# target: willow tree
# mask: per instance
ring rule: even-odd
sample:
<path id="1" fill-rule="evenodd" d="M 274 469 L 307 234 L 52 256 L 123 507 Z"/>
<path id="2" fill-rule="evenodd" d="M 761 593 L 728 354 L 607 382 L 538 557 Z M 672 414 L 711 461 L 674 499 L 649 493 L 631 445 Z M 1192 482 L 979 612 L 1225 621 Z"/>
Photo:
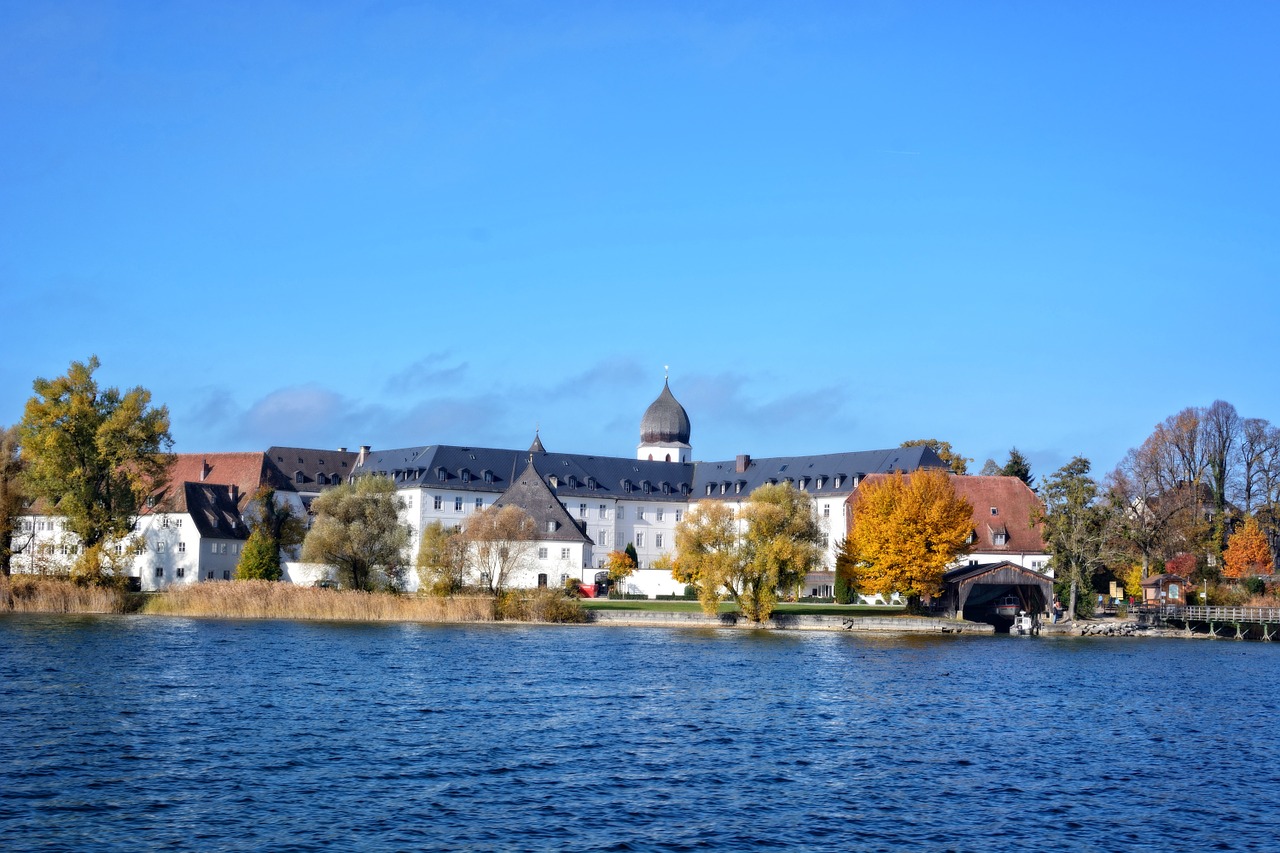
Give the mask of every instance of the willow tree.
<path id="1" fill-rule="evenodd" d="M 25 482 L 30 496 L 45 498 L 64 519 L 65 528 L 77 536 L 83 552 L 74 572 L 83 579 L 102 580 L 105 570 L 99 558 L 109 540 L 123 540 L 133 528 L 134 520 L 148 492 L 160 482 L 172 460 L 168 409 L 151 405 L 151 392 L 139 386 L 122 393 L 118 388 L 100 388 L 93 375 L 101 364 L 95 355 L 86 362 L 72 362 L 66 375 L 51 379 L 37 378 L 32 385 L 36 394 L 27 401 L 19 432 L 26 467 Z"/>
<path id="2" fill-rule="evenodd" d="M 408 527 L 400 521 L 399 513 L 405 509 L 404 501 L 397 496 L 395 484 L 385 477 L 365 476 L 326 491 L 314 499 L 310 507 L 316 518 L 303 543 L 302 557 L 305 561 L 327 564 L 337 569 L 339 583 L 348 588 L 369 591 L 379 588 L 398 590 L 403 587 L 406 561 L 404 555 L 409 543 Z"/>
<path id="3" fill-rule="evenodd" d="M 672 575 L 696 585 L 704 612 L 714 614 L 726 594 L 734 600 L 745 617 L 756 622 L 768 620 L 776 605 L 779 590 L 793 589 L 822 562 L 821 531 L 813 513 L 810 497 L 786 484 L 762 486 L 751 494 L 738 519 L 729 505 L 713 501 L 700 502 L 691 509 L 675 529 L 679 572 Z"/>
<path id="4" fill-rule="evenodd" d="M 973 528 L 971 503 L 955 493 L 947 473 L 936 469 L 921 469 L 905 477 L 901 472 L 881 478 L 869 478 L 858 487 L 852 505 L 852 524 L 846 546 L 856 565 L 856 583 L 861 590 L 886 596 L 895 592 L 906 597 L 913 608 L 922 596 L 934 596 L 942 591 L 944 574 L 948 566 L 967 551 Z"/>

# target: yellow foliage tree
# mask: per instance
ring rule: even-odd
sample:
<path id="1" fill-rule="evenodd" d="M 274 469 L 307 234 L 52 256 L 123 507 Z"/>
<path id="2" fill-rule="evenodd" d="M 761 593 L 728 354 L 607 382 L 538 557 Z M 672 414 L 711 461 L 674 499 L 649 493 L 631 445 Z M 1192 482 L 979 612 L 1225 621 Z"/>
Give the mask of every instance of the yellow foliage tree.
<path id="1" fill-rule="evenodd" d="M 604 566 L 608 573 L 609 580 L 615 585 L 619 584 L 636 571 L 637 563 L 627 552 L 620 550 L 614 550 L 607 555 Z M 622 591 L 620 586 L 618 591 Z"/>
<path id="2" fill-rule="evenodd" d="M 1267 537 L 1259 527 L 1256 517 L 1249 517 L 1242 528 L 1230 536 L 1227 549 L 1224 553 L 1224 574 L 1235 579 L 1271 573 L 1273 565 L 1273 558 Z"/>
<path id="3" fill-rule="evenodd" d="M 972 529 L 972 506 L 967 500 L 956 495 L 947 474 L 940 470 L 923 469 L 906 477 L 901 473 L 863 483 L 856 492 L 852 508 L 853 517 L 848 546 L 857 561 L 857 582 L 862 590 L 887 595 L 896 592 L 912 599 L 940 593 L 945 568 L 968 550 L 968 542 Z"/>

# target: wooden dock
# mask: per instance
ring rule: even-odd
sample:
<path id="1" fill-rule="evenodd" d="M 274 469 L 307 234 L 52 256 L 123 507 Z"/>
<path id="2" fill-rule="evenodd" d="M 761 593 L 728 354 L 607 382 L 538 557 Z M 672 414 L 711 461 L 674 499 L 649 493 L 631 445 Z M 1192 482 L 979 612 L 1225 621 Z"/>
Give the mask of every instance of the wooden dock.
<path id="1" fill-rule="evenodd" d="M 1213 637 L 1225 636 L 1220 631 L 1234 629 L 1234 639 L 1256 638 L 1271 642 L 1280 632 L 1280 608 L 1202 606 L 1164 606 L 1145 610 L 1138 615 L 1143 621 L 1150 620 L 1147 624 L 1180 626 L 1189 632 L 1207 631 Z"/>

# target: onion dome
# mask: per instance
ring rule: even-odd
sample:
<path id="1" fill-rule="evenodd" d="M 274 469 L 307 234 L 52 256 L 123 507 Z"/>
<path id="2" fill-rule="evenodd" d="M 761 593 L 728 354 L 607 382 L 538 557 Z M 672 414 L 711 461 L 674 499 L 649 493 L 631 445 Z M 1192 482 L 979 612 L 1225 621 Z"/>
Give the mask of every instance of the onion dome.
<path id="1" fill-rule="evenodd" d="M 689 444 L 691 430 L 690 421 L 684 408 L 671 393 L 668 382 L 664 381 L 664 387 L 660 395 L 648 408 L 644 414 L 641 424 L 641 444 L 663 444 L 670 443 Z"/>

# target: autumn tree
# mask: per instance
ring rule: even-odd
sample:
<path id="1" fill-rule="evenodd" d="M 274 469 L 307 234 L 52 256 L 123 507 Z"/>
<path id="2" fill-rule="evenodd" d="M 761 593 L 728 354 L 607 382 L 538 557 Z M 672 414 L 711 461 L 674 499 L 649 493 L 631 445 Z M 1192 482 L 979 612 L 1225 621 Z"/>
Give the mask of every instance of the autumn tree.
<path id="1" fill-rule="evenodd" d="M 615 550 L 609 553 L 605 560 L 604 567 L 607 571 L 609 580 L 615 587 L 636 571 L 638 562 L 626 551 Z"/>
<path id="2" fill-rule="evenodd" d="M 306 532 L 304 524 L 286 501 L 280 499 L 272 486 L 263 486 L 255 495 L 246 509 L 245 518 L 251 532 L 237 565 L 235 577 L 239 580 L 259 579 L 276 581 L 282 578 L 281 551 L 290 552 L 303 542 Z"/>
<path id="3" fill-rule="evenodd" d="M 524 565 L 532 550 L 537 532 L 536 524 L 526 511 L 514 505 L 491 505 L 472 514 L 463 530 L 463 540 L 466 544 L 467 564 L 479 577 L 481 583 L 490 593 L 497 594 L 505 590 L 518 570 Z"/>
<path id="4" fill-rule="evenodd" d="M 1170 557 L 1190 546 L 1189 540 L 1199 540 L 1201 524 L 1195 505 L 1195 490 L 1180 485 L 1169 476 L 1169 471 L 1162 463 L 1162 455 L 1158 440 L 1153 436 L 1138 447 L 1130 449 L 1108 479 L 1107 494 L 1114 510 L 1115 532 L 1119 543 L 1140 560 L 1141 579 L 1146 579 L 1155 560 Z"/>
<path id="5" fill-rule="evenodd" d="M 37 378 L 32 385 L 36 394 L 27 401 L 18 433 L 26 466 L 24 480 L 30 497 L 44 497 L 63 516 L 66 529 L 77 536 L 83 550 L 74 572 L 79 577 L 100 582 L 107 574 L 100 558 L 105 542 L 124 539 L 133 528 L 134 519 L 148 491 L 162 479 L 172 459 L 168 409 L 151 405 L 151 392 L 138 386 L 125 392 L 113 387 L 100 388 L 93 374 L 101 364 L 95 355 L 86 362 L 73 362 L 65 375 L 52 379 Z"/>
<path id="6" fill-rule="evenodd" d="M 1242 527 L 1230 536 L 1227 549 L 1224 553 L 1224 574 L 1233 578 L 1244 578 L 1271 573 L 1274 563 L 1269 542 L 1259 526 L 1256 518 L 1250 516 Z"/>
<path id="7" fill-rule="evenodd" d="M 1082 457 L 1075 457 L 1043 482 L 1041 493 L 1044 505 L 1040 519 L 1043 523 L 1044 540 L 1051 555 L 1057 584 L 1066 590 L 1068 599 L 1067 618 L 1073 620 L 1078 609 L 1084 615 L 1092 614 L 1093 577 L 1106 566 L 1108 543 L 1113 535 L 1110 507 L 1101 497 L 1099 484 L 1089 476 L 1090 461 Z"/>
<path id="8" fill-rule="evenodd" d="M 802 582 L 805 575 L 822 563 L 821 532 L 808 495 L 787 484 L 765 485 L 753 491 L 743 508 L 740 520 L 729 505 L 713 501 L 698 502 L 675 528 L 680 579 L 696 585 L 704 611 L 714 615 L 724 595 L 730 595 L 746 618 L 757 623 L 769 619 L 776 605 L 779 589 L 790 589 Z"/>
<path id="9" fill-rule="evenodd" d="M 855 493 L 852 505 L 852 525 L 847 543 L 859 587 L 866 591 L 887 596 L 895 592 L 907 597 L 914 607 L 922 596 L 932 596 L 942 592 L 945 569 L 967 551 L 972 531 L 972 504 L 956 494 L 947 473 L 934 469 L 922 469 L 907 476 L 900 473 L 864 481 Z"/>
<path id="10" fill-rule="evenodd" d="M 466 545 L 460 532 L 446 527 L 440 520 L 435 520 L 423 527 L 416 562 L 420 590 L 435 595 L 446 596 L 461 592 L 466 586 Z"/>
<path id="11" fill-rule="evenodd" d="M 968 464 L 974 460 L 962 456 L 952 448 L 950 442 L 930 438 L 928 439 L 919 439 L 903 442 L 900 446 L 904 448 L 922 446 L 930 448 L 942 461 L 948 465 L 952 473 L 960 475 L 968 474 Z"/>
<path id="12" fill-rule="evenodd" d="M 380 588 L 395 590 L 403 588 L 405 565 L 404 553 L 409 541 L 408 527 L 400 521 L 400 513 L 405 507 L 403 500 L 397 497 L 395 484 L 385 477 L 365 476 L 330 489 L 315 498 L 311 505 L 315 520 L 303 543 L 302 557 L 305 561 L 327 564 L 337 569 L 339 582 L 346 588 L 368 591 Z"/>
<path id="13" fill-rule="evenodd" d="M 17 528 L 26 503 L 22 480 L 24 461 L 20 453 L 18 427 L 0 428 L 0 574 L 10 575 L 13 552 L 22 550 L 22 545 L 14 542 L 20 535 Z"/>

